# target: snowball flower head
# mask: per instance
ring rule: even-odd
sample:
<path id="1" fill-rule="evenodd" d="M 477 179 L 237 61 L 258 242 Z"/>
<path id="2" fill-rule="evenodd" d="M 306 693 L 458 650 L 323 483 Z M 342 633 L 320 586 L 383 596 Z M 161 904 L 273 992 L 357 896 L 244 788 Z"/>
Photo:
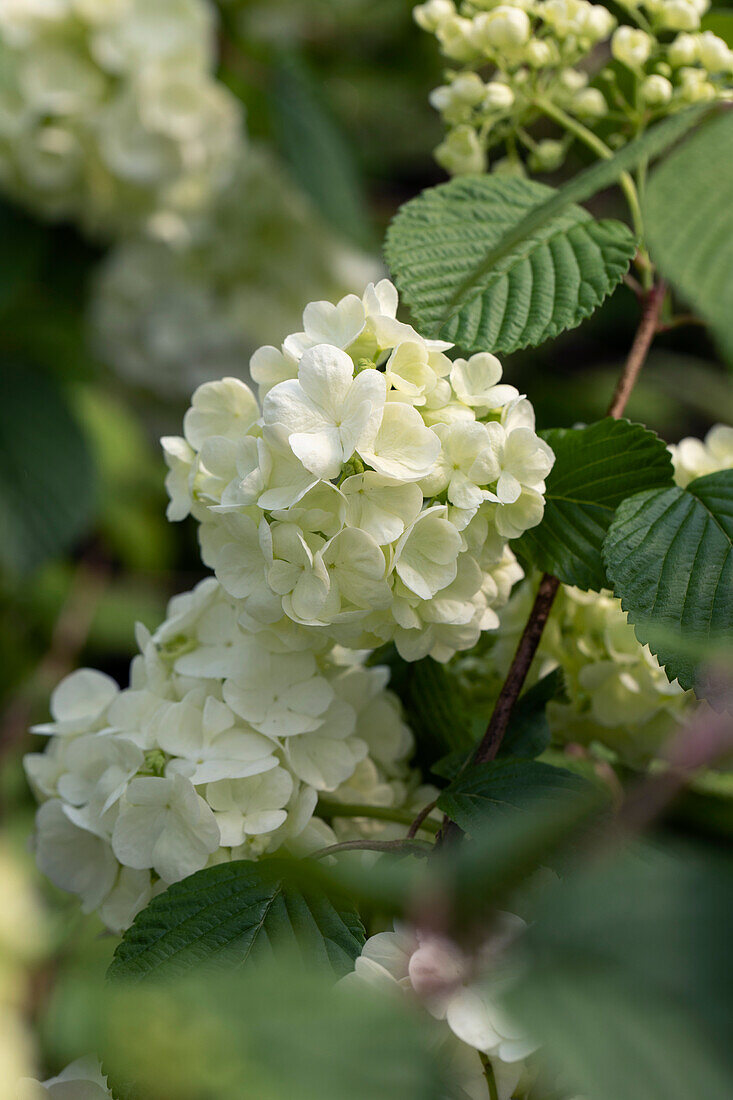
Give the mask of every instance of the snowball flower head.
<path id="1" fill-rule="evenodd" d="M 409 660 L 429 653 L 441 660 L 475 643 L 502 597 L 491 575 L 513 560 L 505 542 L 541 520 L 545 477 L 552 466 L 553 454 L 535 433 L 531 404 L 501 379 L 501 363 L 490 353 L 450 362 L 445 342 L 426 339 L 398 317 L 397 290 L 386 280 L 337 302 L 312 302 L 303 313 L 303 330 L 287 337 L 280 348 L 263 347 L 251 359 L 251 373 L 259 385 L 261 409 L 249 388 L 233 377 L 198 388 L 184 420 L 184 436 L 162 441 L 169 466 L 170 517 L 178 520 L 190 512 L 199 520 L 202 557 L 246 615 L 263 626 L 359 648 L 373 648 L 392 639 Z M 464 533 L 473 523 L 471 543 Z"/>
<path id="2" fill-rule="evenodd" d="M 402 806 L 418 782 L 405 763 L 412 750 L 412 736 L 402 719 L 396 698 L 386 691 L 387 670 L 362 666 L 363 655 L 348 660 L 319 635 L 309 635 L 288 620 L 289 626 L 242 625 L 236 604 L 212 578 L 170 602 L 167 619 L 152 636 L 139 630 L 140 653 L 132 662 L 129 687 L 121 691 L 110 678 L 88 669 L 73 673 L 53 692 L 53 721 L 34 728 L 49 739 L 46 751 L 25 756 L 27 776 L 41 804 L 36 817 L 35 851 L 39 867 L 56 885 L 78 895 L 85 911 L 96 910 L 111 930 L 124 930 L 155 893 L 208 865 L 233 859 L 253 859 L 282 847 L 294 853 L 324 846 L 338 839 L 332 828 L 313 816 L 319 792 L 327 792 L 330 800 Z"/>

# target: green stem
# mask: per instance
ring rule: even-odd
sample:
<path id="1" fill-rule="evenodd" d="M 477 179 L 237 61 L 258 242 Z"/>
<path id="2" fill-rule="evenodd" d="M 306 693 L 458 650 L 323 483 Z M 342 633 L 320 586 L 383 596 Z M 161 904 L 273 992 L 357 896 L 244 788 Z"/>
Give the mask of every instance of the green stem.
<path id="1" fill-rule="evenodd" d="M 405 811 L 391 808 L 338 802 L 319 798 L 315 813 L 328 819 L 353 817 L 374 819 L 409 826 L 414 822 L 415 815 L 409 811 Z M 439 826 L 434 822 L 426 820 L 421 823 L 419 828 L 433 835 L 437 833 Z"/>
<path id="2" fill-rule="evenodd" d="M 541 111 L 579 139 L 601 159 L 611 159 L 614 153 L 600 138 L 580 122 L 548 100 L 538 98 L 535 105 Z M 632 176 L 627 172 L 623 172 L 619 177 L 619 183 L 626 197 L 635 231 L 641 246 L 644 236 L 643 219 L 638 194 Z"/>
<path id="3" fill-rule="evenodd" d="M 488 1057 L 480 1052 L 480 1056 L 488 1088 L 490 1100 L 498 1100 L 498 1090 L 492 1063 Z"/>

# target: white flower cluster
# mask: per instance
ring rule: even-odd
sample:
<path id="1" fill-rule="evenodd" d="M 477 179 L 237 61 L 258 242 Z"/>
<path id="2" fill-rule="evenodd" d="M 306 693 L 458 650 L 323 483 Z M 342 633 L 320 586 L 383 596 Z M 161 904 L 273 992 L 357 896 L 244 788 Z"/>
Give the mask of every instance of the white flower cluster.
<path id="1" fill-rule="evenodd" d="M 730 96 L 733 85 L 733 53 L 723 40 L 709 31 L 697 33 L 710 0 L 620 0 L 632 25 L 620 25 L 605 5 L 581 0 L 463 0 L 457 7 L 453 0 L 429 0 L 413 9 L 419 26 L 435 35 L 450 65 L 446 83 L 433 91 L 431 101 L 450 128 L 435 157 L 450 174 L 482 173 L 487 170 L 489 149 L 504 146 L 508 155 L 492 165 L 505 171 L 525 171 L 517 149 L 525 147 L 529 171 L 553 171 L 561 166 L 573 137 L 569 126 L 559 139 L 535 140 L 526 130 L 544 114 L 558 122 L 557 108 L 591 129 L 612 121 L 611 145 L 619 146 L 659 116 L 694 102 Z M 611 53 L 624 75 L 612 63 L 598 71 L 599 44 L 610 40 Z M 598 77 L 591 85 L 589 73 Z"/>
<path id="2" fill-rule="evenodd" d="M 499 1005 L 499 998 L 511 979 L 504 969 L 502 955 L 507 945 L 525 929 L 524 921 L 510 913 L 498 913 L 493 934 L 476 960 L 469 959 L 451 940 L 409 929 L 378 933 L 367 941 L 352 973 L 340 981 L 342 987 L 365 984 L 389 994 L 397 985 L 408 995 L 419 1001 L 435 1019 L 445 1021 L 448 1029 L 440 1029 L 436 1036 L 457 1084 L 471 1100 L 486 1100 L 487 1084 L 480 1053 L 486 1057 L 493 1072 L 497 1100 L 509 1100 L 524 1091 L 520 1081 L 529 1079 L 524 1061 L 538 1048 L 506 1015 Z"/>
<path id="3" fill-rule="evenodd" d="M 239 373 L 256 348 L 274 334 L 282 339 L 298 322 L 302 305 L 302 288 L 307 285 L 316 296 L 338 296 L 362 285 L 377 274 L 377 264 L 336 238 L 321 222 L 302 194 L 295 189 L 276 160 L 263 148 L 249 147 L 238 157 L 232 180 L 218 194 L 203 216 L 198 217 L 187 241 L 154 240 L 142 233 L 115 246 L 97 274 L 90 313 L 92 340 L 101 360 L 113 366 L 124 380 L 166 396 L 187 397 L 201 382 Z"/>
<path id="4" fill-rule="evenodd" d="M 498 626 L 496 611 L 522 573 L 506 543 L 540 521 L 544 505 L 544 480 L 553 463 L 552 451 L 535 435 L 533 407 L 512 387 L 500 383 L 502 365 L 488 353 L 450 362 L 444 342 L 425 340 L 410 326 L 396 319 L 397 291 L 386 279 L 359 296 L 348 295 L 335 305 L 316 301 L 305 308 L 302 332 L 287 337 L 281 348 L 261 347 L 250 360 L 251 376 L 259 385 L 261 408 L 248 386 L 232 378 L 200 387 L 184 420 L 184 437 L 163 440 L 168 465 L 169 519 L 183 519 L 190 511 L 199 522 L 202 557 L 228 593 L 241 602 L 245 622 L 254 630 L 267 626 L 285 637 L 327 638 L 353 649 L 373 648 L 392 640 L 407 661 L 430 655 L 441 661 L 475 644 L 482 630 Z"/>
<path id="5" fill-rule="evenodd" d="M 132 661 L 130 687 L 121 691 L 109 676 L 86 668 L 73 673 L 58 686 L 51 699 L 52 722 L 34 727 L 34 732 L 51 737 L 46 751 L 25 756 L 26 773 L 41 804 L 36 819 L 36 855 L 40 869 L 58 886 L 79 895 L 86 911 L 97 910 L 111 930 L 123 930 L 154 893 L 210 864 L 233 859 L 255 859 L 282 846 L 296 854 L 336 842 L 338 833 L 313 816 L 319 792 L 329 792 L 330 801 L 362 805 L 401 806 L 409 802 L 418 780 L 405 764 L 413 748 L 412 735 L 402 720 L 396 697 L 386 690 L 388 670 L 364 667 L 359 658 L 297 636 L 266 629 L 253 633 L 238 622 L 238 608 L 212 577 L 170 602 L 167 618 L 153 636 L 139 628 L 140 654 Z"/>
<path id="6" fill-rule="evenodd" d="M 229 173 L 233 151 L 240 147 L 240 113 L 234 96 L 214 78 L 214 11 L 206 0 L 7 0 L 0 5 L 0 186 L 29 207 L 52 219 L 75 219 L 91 234 L 109 235 L 144 225 L 167 236 L 172 227 L 205 205 Z"/>
<path id="7" fill-rule="evenodd" d="M 600 744 L 613 750 L 624 761 L 637 766 L 654 758 L 680 722 L 685 721 L 696 702 L 694 694 L 669 681 L 654 654 L 639 643 L 619 600 L 609 592 L 586 592 L 564 585 L 557 597 L 541 640 L 534 672 L 537 677 L 557 667 L 563 670 L 566 699 L 549 701 L 546 714 L 556 743 Z M 520 634 L 530 610 L 534 593 L 531 582 L 519 586 L 501 615 L 501 625 L 494 639 L 480 651 L 457 659 L 453 666 L 465 691 L 475 704 L 489 710 L 511 661 Z M 710 429 L 704 441 L 689 437 L 670 447 L 678 486 L 684 487 L 695 478 L 733 467 L 733 428 L 719 423 Z"/>
<path id="8" fill-rule="evenodd" d="M 56 1076 L 41 1082 L 29 1078 L 21 1079 L 13 1096 L 14 1100 L 78 1100 L 111 1100 L 112 1094 L 108 1087 L 101 1065 L 95 1057 L 83 1057 L 70 1064 Z"/>

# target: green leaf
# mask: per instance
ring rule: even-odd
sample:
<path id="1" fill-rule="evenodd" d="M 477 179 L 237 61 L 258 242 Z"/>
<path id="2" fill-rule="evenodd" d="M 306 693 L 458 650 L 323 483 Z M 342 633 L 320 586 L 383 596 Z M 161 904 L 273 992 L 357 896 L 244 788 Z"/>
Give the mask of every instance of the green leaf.
<path id="1" fill-rule="evenodd" d="M 450 669 L 429 657 L 415 662 L 405 662 L 398 658 L 390 662 L 391 671 L 390 688 L 398 694 L 405 710 L 407 721 L 414 733 L 422 763 L 428 768 L 437 757 L 443 756 L 447 750 L 456 750 L 465 756 L 474 744 L 478 729 L 485 725 L 484 716 L 474 716 L 462 695 L 460 686 Z"/>
<path id="2" fill-rule="evenodd" d="M 670 680 L 677 679 L 684 689 L 695 687 L 699 664 L 688 644 L 733 636 L 733 469 L 698 478 L 685 489 L 677 487 L 640 493 L 625 501 L 619 508 L 606 536 L 604 555 L 608 574 L 641 643 L 649 645 L 663 665 Z"/>
<path id="3" fill-rule="evenodd" d="M 322 99 L 319 87 L 302 60 L 295 55 L 282 59 L 275 71 L 275 84 L 270 100 L 277 143 L 295 179 L 310 198 L 327 223 L 364 247 L 372 247 L 374 243 L 364 188 L 350 147 Z"/>
<path id="4" fill-rule="evenodd" d="M 55 1057 L 63 1065 L 84 1050 L 98 1051 L 116 1100 L 358 1100 L 438 1100 L 455 1095 L 431 1020 L 416 1013 L 408 998 L 388 996 L 366 985 L 337 986 L 330 975 L 308 968 L 286 955 L 242 972 L 191 975 L 181 980 L 141 983 L 64 983 L 56 990 L 51 1027 Z"/>
<path id="5" fill-rule="evenodd" d="M 733 869 L 730 860 L 710 853 L 662 848 L 658 845 L 598 862 L 590 870 L 577 874 L 544 900 L 523 940 L 523 963 L 518 983 L 507 1001 L 512 1015 L 542 1043 L 541 1057 L 560 1073 L 571 1091 L 598 1100 L 688 1100 L 692 1097 L 728 1100 L 733 1069 L 730 1046 L 732 962 L 728 916 L 733 904 Z"/>
<path id="6" fill-rule="evenodd" d="M 608 585 L 602 558 L 603 541 L 617 506 L 626 498 L 644 489 L 661 488 L 672 484 L 673 470 L 670 456 L 663 442 L 656 435 L 639 424 L 607 418 L 582 429 L 554 429 L 541 434 L 556 454 L 556 462 L 546 482 L 546 505 L 542 522 L 512 544 L 518 555 L 542 570 L 556 575 L 564 583 L 585 589 L 600 590 Z"/>
<path id="7" fill-rule="evenodd" d="M 109 969 L 109 977 L 139 980 L 154 974 L 181 974 L 204 963 L 224 968 L 239 967 L 249 960 L 267 956 L 274 948 L 298 948 L 313 962 L 328 963 L 338 973 L 347 972 L 364 944 L 364 930 L 354 906 L 340 898 L 333 900 L 313 883 L 303 881 L 292 862 L 272 859 L 258 862 L 238 861 L 205 869 L 168 888 L 142 911 L 123 937 Z"/>
<path id="8" fill-rule="evenodd" d="M 0 208 L 0 310 L 4 310 L 11 305 L 35 275 L 42 259 L 46 244 L 43 228 L 28 218 L 15 208 L 2 202 Z"/>
<path id="9" fill-rule="evenodd" d="M 4 363 L 0 369 L 2 396 L 0 403 L 0 464 L 3 472 L 0 487 L 0 525 L 3 535 L 0 545 L 0 563 L 14 571 L 30 571 L 46 560 L 58 557 L 86 533 L 93 517 L 95 481 L 93 467 L 85 440 L 58 386 L 48 375 L 31 367 Z"/>
<path id="10" fill-rule="evenodd" d="M 543 205 L 553 190 L 535 181 L 487 176 L 458 178 L 424 192 L 401 208 L 388 230 L 385 257 L 400 290 L 423 331 L 452 341 L 468 351 L 488 349 L 503 353 L 539 343 L 581 323 L 603 300 L 624 276 L 636 247 L 632 233 L 624 224 L 612 220 L 596 221 L 579 206 L 570 205 L 507 248 L 503 242 L 529 211 Z"/>
<path id="11" fill-rule="evenodd" d="M 644 215 L 651 255 L 662 272 L 702 318 L 708 321 L 728 357 L 733 363 L 733 116 L 728 111 L 703 127 L 667 159 L 650 178 L 644 202 Z"/>
<path id="12" fill-rule="evenodd" d="M 459 775 L 439 797 L 438 806 L 464 831 L 472 834 L 491 825 L 493 819 L 554 799 L 570 794 L 574 796 L 586 788 L 586 783 L 577 776 L 564 769 L 521 758 L 507 757 L 490 762 L 472 765 Z"/>

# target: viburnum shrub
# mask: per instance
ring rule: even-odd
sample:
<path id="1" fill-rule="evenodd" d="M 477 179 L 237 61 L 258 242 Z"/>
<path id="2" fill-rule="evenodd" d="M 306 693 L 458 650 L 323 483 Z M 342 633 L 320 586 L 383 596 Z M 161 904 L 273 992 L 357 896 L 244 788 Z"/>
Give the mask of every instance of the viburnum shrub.
<path id="1" fill-rule="evenodd" d="M 677 1100 L 725 1096 L 730 1080 L 725 1028 L 730 972 L 721 915 L 731 901 L 730 857 L 700 836 L 729 832 L 733 591 L 733 429 L 722 424 L 672 447 L 624 413 L 656 335 L 685 323 L 706 323 L 724 359 L 733 353 L 733 129 L 730 48 L 703 22 L 705 2 L 669 0 L 607 6 L 574 0 L 428 2 L 415 10 L 453 65 L 433 99 L 451 128 L 438 160 L 459 177 L 423 192 L 396 213 L 384 249 L 390 275 L 336 301 L 310 301 L 299 330 L 194 391 L 181 434 L 163 438 L 170 521 L 195 520 L 203 563 L 214 574 L 170 602 L 165 620 L 153 633 L 140 628 L 128 687 L 93 669 L 75 670 L 54 689 L 50 722 L 33 727 L 49 746 L 26 757 L 27 776 L 39 800 L 34 845 L 40 869 L 121 937 L 104 994 L 74 992 L 101 1060 L 75 1061 L 56 1078 L 24 1084 L 28 1096 L 211 1097 L 420 1100 Z M 537 431 L 531 398 L 514 385 L 510 353 L 542 344 L 585 321 L 623 281 L 638 301 L 638 326 L 603 419 Z M 573 136 L 598 158 L 557 189 L 526 177 L 561 165 Z M 617 217 L 597 218 L 581 204 L 619 184 Z M 501 143 L 512 171 L 487 171 L 487 149 Z M 543 137 L 543 115 L 565 131 L 560 139 Z"/>

